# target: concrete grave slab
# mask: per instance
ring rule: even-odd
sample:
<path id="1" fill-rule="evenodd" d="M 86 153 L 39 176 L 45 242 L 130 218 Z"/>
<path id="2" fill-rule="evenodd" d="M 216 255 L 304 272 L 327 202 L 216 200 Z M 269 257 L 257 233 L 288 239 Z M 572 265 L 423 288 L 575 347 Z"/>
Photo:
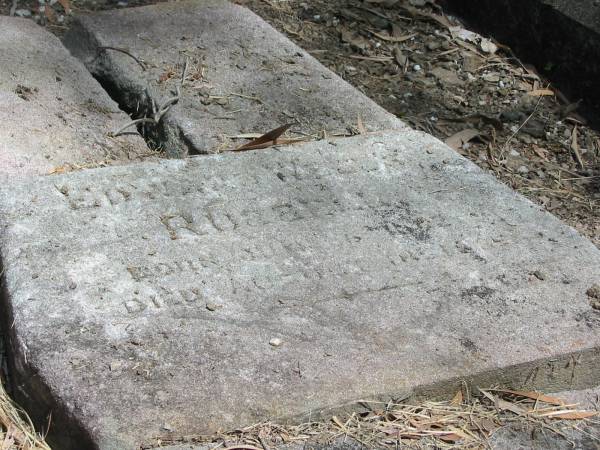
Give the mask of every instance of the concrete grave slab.
<path id="1" fill-rule="evenodd" d="M 82 59 L 90 71 L 99 78 L 121 105 L 141 116 L 149 115 L 152 101 L 161 106 L 176 94 L 187 58 L 188 64 L 182 98 L 163 118 L 154 137 L 171 156 L 204 153 L 235 146 L 228 138 L 246 133 L 265 133 L 286 123 L 299 122 L 295 129 L 311 135 L 347 133 L 352 126 L 356 129 L 359 115 L 367 130 L 405 129 L 406 125 L 323 66 L 308 53 L 297 46 L 248 9 L 222 0 L 204 0 L 191 2 L 166 3 L 145 7 L 103 12 L 80 17 L 65 37 L 64 42 L 74 55 Z"/>
<path id="2" fill-rule="evenodd" d="M 600 337 L 600 313 L 592 308 L 586 292 L 600 280 L 600 251 L 584 238 L 430 136 L 414 131 L 381 133 L 333 141 L 324 140 L 300 146 L 115 167 L 46 178 L 0 190 L 0 247 L 4 270 L 4 295 L 18 399 L 43 416 L 49 410 L 62 438 L 69 427 L 80 430 L 75 442 L 61 441 L 64 448 L 134 449 L 147 439 L 166 433 L 185 435 L 237 427 L 268 418 L 304 420 L 338 412 L 358 399 L 380 400 L 455 392 L 463 379 L 481 385 L 496 384 L 554 390 L 585 387 L 597 383 Z"/>
<path id="3" fill-rule="evenodd" d="M 30 20 L 0 16 L 0 180 L 5 177 L 12 178 L 29 175 L 46 174 L 56 170 L 64 170 L 65 165 L 76 168 L 111 164 L 138 159 L 149 151 L 144 141 L 138 136 L 108 137 L 109 133 L 130 120 L 118 107 L 78 60 L 72 57 L 57 38 Z"/>

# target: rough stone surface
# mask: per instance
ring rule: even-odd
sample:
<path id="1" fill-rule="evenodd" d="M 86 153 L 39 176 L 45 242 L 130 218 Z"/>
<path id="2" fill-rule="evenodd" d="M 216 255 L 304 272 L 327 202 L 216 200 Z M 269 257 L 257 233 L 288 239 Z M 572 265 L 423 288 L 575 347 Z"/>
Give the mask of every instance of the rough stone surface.
<path id="1" fill-rule="evenodd" d="M 75 444 L 63 441 L 61 448 L 84 448 L 83 441 L 102 449 L 133 449 L 144 440 L 166 432 L 183 435 L 245 425 L 267 418 L 299 420 L 339 412 L 358 399 L 385 399 L 455 392 L 463 379 L 478 385 L 495 384 L 546 389 L 581 388 L 597 382 L 600 336 L 600 313 L 592 309 L 585 291 L 600 279 L 600 252 L 591 243 L 430 136 L 414 131 L 314 142 L 300 146 L 99 169 L 25 182 L 0 190 L 0 247 L 4 270 L 5 321 L 11 325 L 12 371 L 19 400 L 27 406 L 35 402 L 40 417 L 53 408 L 52 422 L 62 432 L 69 427 L 80 430 Z M 278 348 L 268 344 L 274 337 L 283 341 Z"/>
<path id="2" fill-rule="evenodd" d="M 404 129 L 404 124 L 319 63 L 309 54 L 294 44 L 249 10 L 222 0 L 205 0 L 192 2 L 165 3 L 146 7 L 98 13 L 80 17 L 65 38 L 65 44 L 103 83 L 123 107 L 141 116 L 148 115 L 152 99 L 159 106 L 173 96 L 180 81 L 185 59 L 188 63 L 182 100 L 165 115 L 157 130 L 148 130 L 170 156 L 211 152 L 237 146 L 228 138 L 246 133 L 265 133 L 286 123 L 299 122 L 293 129 L 311 135 L 347 133 L 351 127 L 356 128 L 360 116 L 367 130 Z M 103 47 L 127 49 L 129 54 Z M 144 62 L 148 68 L 144 71 L 139 62 Z"/>
<path id="3" fill-rule="evenodd" d="M 30 20 L 0 16 L 0 180 L 5 177 L 12 178 L 53 172 L 71 168 L 98 166 L 139 159 L 150 151 L 140 136 L 109 137 L 109 133 L 131 120 L 118 107 L 78 60 L 72 57 L 57 38 Z"/>

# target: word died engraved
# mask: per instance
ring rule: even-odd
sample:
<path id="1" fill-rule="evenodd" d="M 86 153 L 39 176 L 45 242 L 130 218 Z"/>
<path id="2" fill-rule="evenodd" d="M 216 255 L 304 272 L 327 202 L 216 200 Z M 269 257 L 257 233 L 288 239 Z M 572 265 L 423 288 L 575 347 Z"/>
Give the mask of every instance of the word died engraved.
<path id="1" fill-rule="evenodd" d="M 196 288 L 170 290 L 161 286 L 158 292 L 145 297 L 137 296 L 131 298 L 123 302 L 123 306 L 127 313 L 132 314 L 137 314 L 145 311 L 158 312 L 168 308 L 183 306 L 196 306 L 200 305 L 203 298 L 200 289 Z"/>

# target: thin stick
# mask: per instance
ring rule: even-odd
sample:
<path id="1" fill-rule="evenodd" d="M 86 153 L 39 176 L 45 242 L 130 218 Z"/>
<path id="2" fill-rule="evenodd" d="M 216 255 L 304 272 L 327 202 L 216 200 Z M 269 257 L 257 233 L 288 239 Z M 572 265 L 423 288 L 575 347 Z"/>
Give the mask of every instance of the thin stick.
<path id="1" fill-rule="evenodd" d="M 123 53 L 129 56 L 133 59 L 139 64 L 143 71 L 145 71 L 146 67 L 142 60 L 139 59 L 128 51 L 122 48 L 115 47 L 109 46 L 99 46 L 98 49 L 101 50 L 111 50 Z"/>
<path id="2" fill-rule="evenodd" d="M 532 112 L 518 128 L 518 129 L 513 132 L 504 145 L 500 153 L 500 158 L 502 159 L 507 148 L 509 144 L 512 140 L 521 130 L 528 122 L 533 116 L 536 112 L 540 103 L 541 103 L 543 97 L 540 96 Z"/>
<path id="3" fill-rule="evenodd" d="M 9 15 L 12 16 L 14 16 L 17 8 L 18 2 L 18 0 L 13 0 L 12 5 L 10 9 Z"/>
<path id="4" fill-rule="evenodd" d="M 139 119 L 135 119 L 112 134 L 113 137 L 119 136 L 121 134 L 128 128 L 132 126 L 137 125 L 141 123 L 155 123 L 155 119 L 153 118 L 141 118 Z"/>
<path id="5" fill-rule="evenodd" d="M 163 116 L 169 111 L 171 107 L 181 99 L 181 88 L 183 85 L 187 68 L 187 60 L 186 58 L 182 73 L 181 82 L 181 86 L 177 86 L 176 91 L 176 96 L 168 99 L 161 105 L 157 108 L 156 104 L 153 98 L 150 98 L 152 107 L 152 117 L 147 117 L 136 119 L 124 126 L 116 132 L 112 133 L 112 137 L 118 136 L 125 130 L 132 126 L 142 123 L 149 123 L 153 125 L 158 125 Z M 150 97 L 148 91 L 146 91 L 146 96 Z"/>

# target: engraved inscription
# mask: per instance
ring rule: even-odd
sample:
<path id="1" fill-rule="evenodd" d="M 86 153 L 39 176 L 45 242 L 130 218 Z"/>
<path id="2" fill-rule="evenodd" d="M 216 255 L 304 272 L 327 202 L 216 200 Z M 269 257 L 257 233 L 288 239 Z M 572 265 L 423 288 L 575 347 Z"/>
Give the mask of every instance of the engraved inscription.
<path id="1" fill-rule="evenodd" d="M 202 296 L 200 289 L 196 288 L 180 289 L 171 290 L 164 287 L 159 287 L 157 293 L 149 295 L 145 297 L 139 296 L 134 297 L 122 302 L 125 311 L 132 315 L 148 310 L 155 311 L 159 311 L 165 308 L 176 306 L 196 306 L 201 304 Z"/>

